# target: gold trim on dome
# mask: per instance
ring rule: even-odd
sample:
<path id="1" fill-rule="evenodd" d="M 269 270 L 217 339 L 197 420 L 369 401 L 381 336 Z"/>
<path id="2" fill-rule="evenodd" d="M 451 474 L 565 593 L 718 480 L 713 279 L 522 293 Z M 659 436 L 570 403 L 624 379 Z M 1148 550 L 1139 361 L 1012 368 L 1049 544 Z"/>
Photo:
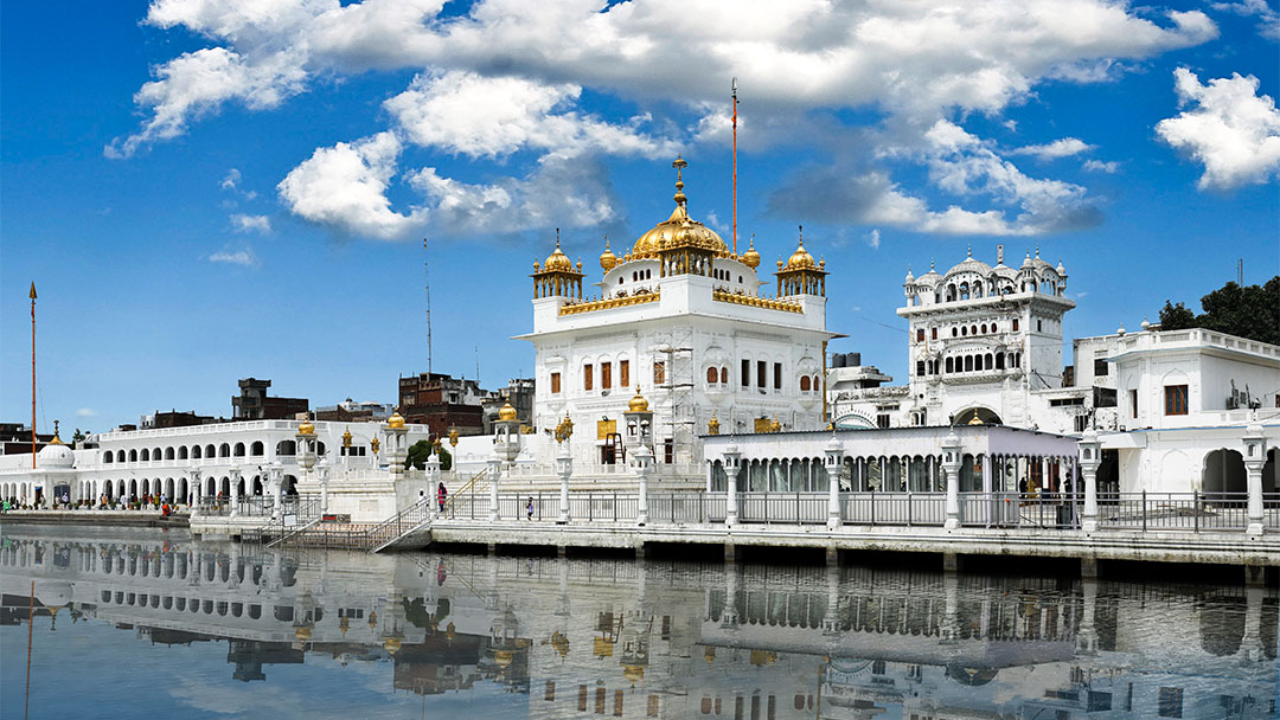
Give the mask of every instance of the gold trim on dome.
<path id="1" fill-rule="evenodd" d="M 610 250 L 610 244 L 606 235 L 606 247 L 599 260 L 602 270 L 606 273 L 618 264 L 619 258 Z"/>
<path id="2" fill-rule="evenodd" d="M 539 270 L 539 265 L 535 259 L 534 268 L 534 275 L 540 275 L 552 273 L 559 273 L 582 276 L 580 260 L 576 271 L 572 262 L 561 250 L 559 228 L 556 228 L 556 246 L 552 254 L 548 256 Z"/>
<path id="3" fill-rule="evenodd" d="M 751 236 L 749 249 L 742 255 L 740 260 L 750 268 L 755 269 L 760 265 L 761 257 L 754 247 L 754 232 Z"/>
<path id="4" fill-rule="evenodd" d="M 298 427 L 297 433 L 301 435 L 306 435 L 310 436 L 315 434 L 315 426 L 308 420 L 302 422 Z"/>
<path id="5" fill-rule="evenodd" d="M 561 305 L 558 315 L 569 315 L 654 302 L 660 300 L 660 293 L 648 293 L 626 297 L 619 297 Z"/>
<path id="6" fill-rule="evenodd" d="M 689 164 L 679 156 L 672 166 L 677 170 L 676 193 L 673 198 L 677 205 L 669 218 L 640 236 L 634 244 L 627 260 L 657 257 L 659 251 L 693 247 L 709 251 L 719 257 L 736 258 L 721 237 L 715 232 L 689 217 L 687 209 L 687 198 L 683 191 L 682 171 Z"/>
<path id="7" fill-rule="evenodd" d="M 803 270 L 821 272 L 812 255 L 804 248 L 803 241 L 802 226 L 801 225 L 797 250 L 790 257 L 784 266 L 780 264 L 780 268 L 779 272 L 791 272 Z"/>
<path id="8" fill-rule="evenodd" d="M 392 416 L 387 420 L 387 428 L 400 429 L 405 427 L 405 419 L 396 411 L 394 411 Z"/>
<path id="9" fill-rule="evenodd" d="M 722 290 L 714 290 L 713 299 L 717 301 L 773 310 L 803 314 L 803 308 L 797 303 L 744 295 L 738 295 Z"/>

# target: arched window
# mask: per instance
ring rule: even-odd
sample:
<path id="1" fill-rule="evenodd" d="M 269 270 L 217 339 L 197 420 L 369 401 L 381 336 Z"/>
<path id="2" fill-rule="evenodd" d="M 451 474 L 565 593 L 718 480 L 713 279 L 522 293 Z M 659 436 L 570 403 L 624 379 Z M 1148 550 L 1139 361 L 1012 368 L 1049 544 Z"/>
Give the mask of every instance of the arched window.
<path id="1" fill-rule="evenodd" d="M 953 326 L 952 329 L 952 336 L 957 338 L 958 334 L 958 330 L 957 328 Z"/>
<path id="2" fill-rule="evenodd" d="M 975 335 L 979 334 L 978 333 L 978 329 L 976 325 L 974 325 L 970 327 L 970 334 Z"/>
<path id="3" fill-rule="evenodd" d="M 968 328 L 966 327 L 961 327 L 960 332 L 962 336 L 967 336 L 968 334 Z"/>
<path id="4" fill-rule="evenodd" d="M 973 370 L 973 356 L 965 356 L 964 361 L 964 371 L 968 372 Z"/>
<path id="5" fill-rule="evenodd" d="M 811 382 L 810 377 L 806 375 L 807 376 L 801 376 L 800 381 L 800 388 L 801 392 L 810 392 L 811 388 Z"/>
<path id="6" fill-rule="evenodd" d="M 110 451 L 106 451 L 103 456 L 103 460 L 104 464 L 109 464 L 113 462 L 113 453 Z"/>
<path id="7" fill-rule="evenodd" d="M 946 374 L 950 374 L 954 372 L 954 365 L 953 358 L 947 357 L 945 360 L 944 368 Z"/>
<path id="8" fill-rule="evenodd" d="M 144 447 L 141 452 L 140 460 L 143 462 L 149 461 L 150 457 L 150 451 Z"/>
<path id="9" fill-rule="evenodd" d="M 997 353 L 995 356 L 995 369 L 1001 370 L 1005 369 L 1004 354 L 1002 353 Z"/>
<path id="10" fill-rule="evenodd" d="M 988 329 L 986 324 L 985 323 L 980 326 L 982 334 L 986 334 Z"/>
<path id="11" fill-rule="evenodd" d="M 164 449 L 164 460 L 175 460 L 175 449 L 171 446 Z"/>
<path id="12" fill-rule="evenodd" d="M 721 366 L 719 373 L 719 377 L 721 384 L 726 384 L 729 382 L 728 377 L 728 373 L 727 366 Z"/>
<path id="13" fill-rule="evenodd" d="M 246 453 L 246 448 L 243 442 L 238 442 L 234 447 L 234 451 L 233 453 L 235 457 L 244 457 Z"/>
<path id="14" fill-rule="evenodd" d="M 252 456 L 264 456 L 264 444 L 260 441 L 256 441 L 252 443 L 250 452 Z"/>
<path id="15" fill-rule="evenodd" d="M 222 443 L 219 449 L 219 457 L 231 457 L 230 447 L 229 443 Z"/>
<path id="16" fill-rule="evenodd" d="M 709 367 L 706 374 L 707 378 L 707 383 L 710 385 L 714 385 L 718 384 L 718 372 L 717 368 L 713 367 Z"/>
<path id="17" fill-rule="evenodd" d="M 993 364 L 994 362 L 992 354 L 987 353 L 985 356 L 984 365 L 985 369 L 989 370 L 993 369 Z"/>
<path id="18" fill-rule="evenodd" d="M 216 447 L 212 444 L 206 444 L 204 451 L 204 458 L 213 458 L 217 456 Z"/>

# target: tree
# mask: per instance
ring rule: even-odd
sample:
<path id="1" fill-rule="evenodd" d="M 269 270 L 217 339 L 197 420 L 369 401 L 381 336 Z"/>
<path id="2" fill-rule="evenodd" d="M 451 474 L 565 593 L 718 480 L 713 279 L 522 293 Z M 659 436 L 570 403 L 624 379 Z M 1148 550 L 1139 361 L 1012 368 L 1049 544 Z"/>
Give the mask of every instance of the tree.
<path id="1" fill-rule="evenodd" d="M 87 435 L 78 428 L 76 428 L 73 437 L 73 444 L 78 443 L 84 440 Z"/>
<path id="2" fill-rule="evenodd" d="M 1175 305 L 1168 301 L 1160 312 L 1161 330 L 1173 330 L 1191 328 L 1204 328 L 1272 344 L 1280 344 L 1280 276 L 1275 276 L 1261 286 L 1255 285 L 1242 287 L 1234 282 L 1229 282 L 1201 298 L 1202 314 L 1196 315 L 1181 302 Z"/>
<path id="3" fill-rule="evenodd" d="M 412 445 L 408 450 L 405 465 L 406 469 L 413 468 L 423 470 L 427 461 L 433 453 L 435 446 L 430 440 L 420 440 Z M 441 447 L 439 453 L 440 470 L 445 471 L 450 470 L 452 465 L 452 458 L 448 451 Z"/>

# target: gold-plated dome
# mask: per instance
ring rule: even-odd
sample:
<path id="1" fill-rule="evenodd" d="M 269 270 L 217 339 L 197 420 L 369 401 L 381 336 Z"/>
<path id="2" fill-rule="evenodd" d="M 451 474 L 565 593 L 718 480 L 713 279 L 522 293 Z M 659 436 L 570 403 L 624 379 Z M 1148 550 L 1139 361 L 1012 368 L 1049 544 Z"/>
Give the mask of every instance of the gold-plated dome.
<path id="1" fill-rule="evenodd" d="M 611 251 L 609 242 L 606 235 L 606 248 L 599 259 L 602 270 L 607 273 L 609 271 L 618 264 L 618 257 Z"/>
<path id="2" fill-rule="evenodd" d="M 310 628 L 303 626 L 298 626 L 295 631 L 295 638 L 300 641 L 305 642 L 309 640 L 312 634 Z"/>
<path id="3" fill-rule="evenodd" d="M 396 410 L 386 423 L 388 428 L 396 429 L 405 428 L 405 419 Z"/>
<path id="4" fill-rule="evenodd" d="M 640 393 L 640 389 L 638 385 L 636 388 L 636 395 L 628 402 L 628 410 L 631 412 L 645 412 L 649 411 L 649 402 Z"/>
<path id="5" fill-rule="evenodd" d="M 543 272 L 573 272 L 573 265 L 570 259 L 561 251 L 559 238 L 557 233 L 557 240 L 556 247 L 552 254 L 548 256 L 543 266 Z"/>
<path id="6" fill-rule="evenodd" d="M 687 211 L 687 198 L 683 192 L 682 169 L 688 165 L 681 157 L 672 164 L 678 170 L 677 191 L 673 198 L 676 203 L 676 207 L 669 218 L 642 235 L 635 242 L 630 254 L 633 259 L 639 259 L 656 257 L 659 250 L 680 247 L 693 247 L 708 250 L 721 256 L 727 257 L 731 255 L 728 247 L 717 233 L 690 218 Z"/>
<path id="7" fill-rule="evenodd" d="M 634 686 L 637 683 L 643 681 L 645 674 L 644 666 L 636 665 L 626 665 L 623 672 L 624 678 Z"/>
<path id="8" fill-rule="evenodd" d="M 499 421 L 517 421 L 517 412 L 513 406 L 507 401 L 499 411 L 498 417 Z"/>
<path id="9" fill-rule="evenodd" d="M 754 233 L 751 237 L 749 249 L 742 255 L 742 262 L 752 269 L 756 268 L 760 265 L 761 257 L 754 247 Z"/>
<path id="10" fill-rule="evenodd" d="M 500 650 L 495 653 L 495 664 L 504 669 L 512 664 L 515 655 L 509 650 Z"/>
<path id="11" fill-rule="evenodd" d="M 799 270 L 813 270 L 817 268 L 814 258 L 804 248 L 803 243 L 802 228 L 797 250 L 791 255 L 783 269 L 784 271 Z"/>
<path id="12" fill-rule="evenodd" d="M 972 419 L 967 423 L 972 426 L 985 424 L 980 418 L 977 410 L 975 410 Z"/>
<path id="13" fill-rule="evenodd" d="M 298 434 L 303 435 L 315 435 L 315 425 L 308 420 L 304 420 L 298 427 Z"/>
<path id="14" fill-rule="evenodd" d="M 383 647 L 389 654 L 394 655 L 401 649 L 402 643 L 400 639 L 393 637 L 389 637 L 384 640 Z"/>

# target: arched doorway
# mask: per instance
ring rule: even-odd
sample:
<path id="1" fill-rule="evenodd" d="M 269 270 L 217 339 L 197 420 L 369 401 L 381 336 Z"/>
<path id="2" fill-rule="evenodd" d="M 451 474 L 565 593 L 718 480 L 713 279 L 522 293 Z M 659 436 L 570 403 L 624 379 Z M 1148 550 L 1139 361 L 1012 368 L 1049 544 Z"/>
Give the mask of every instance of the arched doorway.
<path id="1" fill-rule="evenodd" d="M 1202 477 L 1202 488 L 1205 493 L 1247 493 L 1247 480 L 1242 456 L 1240 452 L 1228 449 L 1219 449 L 1211 452 L 1205 458 Z"/>

